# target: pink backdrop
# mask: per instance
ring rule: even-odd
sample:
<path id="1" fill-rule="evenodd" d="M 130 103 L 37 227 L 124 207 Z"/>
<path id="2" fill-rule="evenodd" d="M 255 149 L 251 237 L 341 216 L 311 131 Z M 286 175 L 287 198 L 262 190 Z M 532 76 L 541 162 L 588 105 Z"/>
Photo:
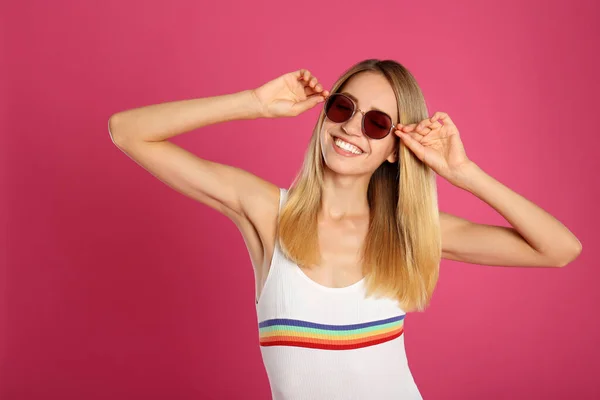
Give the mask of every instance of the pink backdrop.
<path id="1" fill-rule="evenodd" d="M 420 82 L 431 111 L 448 111 L 461 132 L 468 155 L 488 173 L 556 216 L 579 237 L 585 250 L 575 262 L 562 269 L 530 269 L 489 267 L 442 261 L 440 281 L 429 310 L 407 316 L 405 337 L 410 366 L 424 399 L 597 399 L 600 395 L 597 373 L 600 369 L 598 307 L 600 270 L 593 258 L 600 220 L 593 201 L 599 197 L 597 112 L 599 108 L 598 3 L 591 0 L 478 2 L 417 1 L 331 2 L 268 2 L 128 1 L 14 1 L 1 12 L 6 33 L 2 51 L 2 130 L 5 141 L 1 222 L 8 221 L 0 284 L 0 399 L 267 399 L 271 395 L 260 357 L 251 265 L 241 236 L 228 218 L 171 190 L 114 147 L 107 132 L 108 117 L 119 110 L 166 101 L 223 94 L 253 88 L 286 72 L 307 67 L 329 87 L 344 69 L 363 58 L 394 58 L 409 68 Z M 317 113 L 316 109 L 294 119 L 239 121 L 210 127 L 175 138 L 174 142 L 205 158 L 242 167 L 286 188 L 299 168 Z M 439 179 L 440 208 L 477 222 L 506 225 L 504 218 L 473 196 Z"/>

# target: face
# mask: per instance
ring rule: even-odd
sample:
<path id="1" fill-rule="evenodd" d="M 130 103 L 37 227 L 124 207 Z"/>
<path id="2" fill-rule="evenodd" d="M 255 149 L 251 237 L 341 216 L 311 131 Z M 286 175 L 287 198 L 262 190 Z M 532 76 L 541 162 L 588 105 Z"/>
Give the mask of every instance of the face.
<path id="1" fill-rule="evenodd" d="M 341 123 L 337 123 L 325 118 L 320 135 L 322 154 L 327 168 L 336 173 L 344 175 L 371 175 L 384 161 L 395 162 L 397 157 L 398 139 L 393 131 L 382 139 L 373 139 L 365 135 L 362 131 L 362 123 L 363 113 L 357 110 L 350 120 Z M 344 84 L 339 92 L 349 95 L 354 101 L 359 109 L 365 112 L 375 109 L 382 111 L 390 116 L 394 125 L 398 123 L 397 101 L 394 93 L 388 81 L 380 74 L 368 71 L 359 73 L 351 78 Z"/>

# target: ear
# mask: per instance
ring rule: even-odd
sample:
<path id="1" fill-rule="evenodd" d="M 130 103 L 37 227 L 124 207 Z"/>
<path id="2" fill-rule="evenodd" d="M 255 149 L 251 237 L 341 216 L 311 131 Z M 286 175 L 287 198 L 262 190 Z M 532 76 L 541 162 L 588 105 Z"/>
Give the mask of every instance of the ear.
<path id="1" fill-rule="evenodd" d="M 393 164 L 397 162 L 400 143 L 395 143 L 394 147 L 392 151 L 385 161 L 387 161 Z"/>

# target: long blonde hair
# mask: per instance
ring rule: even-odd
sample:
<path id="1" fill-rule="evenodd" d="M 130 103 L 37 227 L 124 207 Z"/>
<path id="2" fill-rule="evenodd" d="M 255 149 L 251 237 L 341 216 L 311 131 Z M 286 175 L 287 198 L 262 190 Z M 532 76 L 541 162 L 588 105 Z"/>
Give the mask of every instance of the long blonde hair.
<path id="1" fill-rule="evenodd" d="M 376 295 L 396 299 L 405 311 L 423 310 L 428 306 L 438 279 L 441 254 L 441 240 L 435 173 L 399 141 L 398 161 L 394 163 L 385 162 L 372 174 L 367 193 L 370 210 L 369 228 L 362 248 L 362 264 L 367 296 Z M 278 224 L 278 241 L 285 255 L 299 265 L 307 267 L 318 265 L 320 260 L 318 239 L 317 216 L 321 204 L 324 164 L 319 137 L 325 116 L 322 110 L 316 125 L 302 167 L 288 192 L 288 199 L 280 214 Z M 400 122 L 405 125 L 428 118 L 427 108 L 422 92 L 413 76 L 404 66 L 393 60 L 365 60 L 349 68 L 332 87 L 331 93 L 336 93 L 352 77 L 360 72 L 371 71 L 380 73 L 388 80 L 396 95 Z"/>

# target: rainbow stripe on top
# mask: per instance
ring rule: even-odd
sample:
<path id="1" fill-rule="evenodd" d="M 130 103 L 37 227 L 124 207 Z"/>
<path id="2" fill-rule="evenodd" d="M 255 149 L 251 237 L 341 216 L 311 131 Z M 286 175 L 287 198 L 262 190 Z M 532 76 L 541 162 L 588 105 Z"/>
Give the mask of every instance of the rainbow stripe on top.
<path id="1" fill-rule="evenodd" d="M 403 333 L 403 325 L 405 314 L 394 317 L 362 323 L 346 325 L 328 325 L 293 319 L 272 319 L 259 322 L 259 337 L 261 346 L 290 346 L 332 350 L 343 350 L 356 349 L 371 346 L 389 341 L 398 337 Z"/>

